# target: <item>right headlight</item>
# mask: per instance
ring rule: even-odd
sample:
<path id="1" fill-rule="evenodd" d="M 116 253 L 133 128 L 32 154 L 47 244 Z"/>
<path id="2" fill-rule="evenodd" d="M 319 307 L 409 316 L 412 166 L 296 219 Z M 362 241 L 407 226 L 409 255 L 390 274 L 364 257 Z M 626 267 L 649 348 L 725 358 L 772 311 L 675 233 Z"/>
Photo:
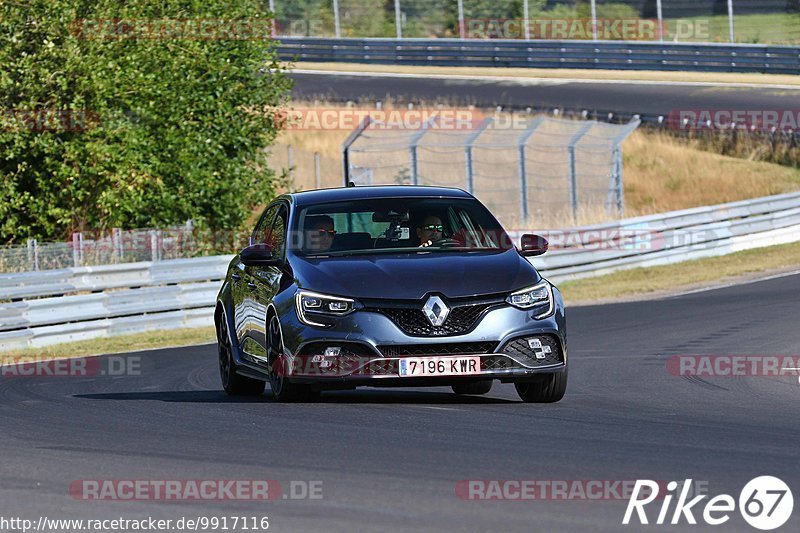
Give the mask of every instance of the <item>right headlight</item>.
<path id="1" fill-rule="evenodd" d="M 307 325 L 322 327 L 329 327 L 331 324 L 322 323 L 314 320 L 315 316 L 323 317 L 338 316 L 344 316 L 354 311 L 357 305 L 356 301 L 352 299 L 327 295 L 304 290 L 300 290 L 296 293 L 295 300 L 295 305 L 297 314 L 300 321 Z"/>
<path id="2" fill-rule="evenodd" d="M 510 294 L 506 299 L 507 303 L 519 309 L 534 311 L 534 318 L 539 319 L 545 318 L 551 315 L 554 311 L 554 300 L 551 286 L 547 281 L 543 281 L 535 285 L 521 289 Z"/>

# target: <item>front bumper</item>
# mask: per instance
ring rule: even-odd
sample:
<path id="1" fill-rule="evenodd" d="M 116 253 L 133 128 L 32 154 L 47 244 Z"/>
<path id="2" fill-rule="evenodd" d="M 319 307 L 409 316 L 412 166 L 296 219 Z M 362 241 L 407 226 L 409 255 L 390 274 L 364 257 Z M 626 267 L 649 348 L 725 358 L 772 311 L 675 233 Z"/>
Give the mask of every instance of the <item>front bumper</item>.
<path id="1" fill-rule="evenodd" d="M 333 369 L 307 369 L 293 372 L 288 376 L 293 383 L 314 383 L 322 385 L 339 385 L 354 386 L 362 385 L 385 386 L 414 386 L 441 385 L 458 382 L 480 381 L 490 379 L 498 379 L 504 382 L 526 381 L 538 374 L 547 373 L 562 372 L 566 371 L 566 363 L 562 362 L 534 367 L 527 366 L 506 354 L 491 353 L 468 356 L 480 358 L 480 372 L 464 375 L 420 376 L 401 376 L 398 370 L 401 358 L 377 358 L 361 361 L 354 369 L 343 372 Z M 445 361 L 458 358 L 458 356 L 448 356 L 439 358 Z"/>
<path id="2" fill-rule="evenodd" d="M 360 311 L 340 318 L 334 327 L 324 329 L 306 326 L 297 321 L 295 312 L 283 313 L 282 326 L 284 334 L 287 376 L 291 382 L 319 384 L 323 386 L 410 386 L 443 385 L 452 383 L 496 379 L 506 382 L 530 381 L 540 374 L 566 371 L 567 362 L 566 329 L 563 305 L 558 295 L 554 314 L 544 319 L 535 319 L 532 313 L 504 305 L 491 309 L 482 316 L 473 329 L 466 334 L 434 337 L 409 336 L 390 319 L 382 314 Z M 435 357 L 447 360 L 461 356 L 480 357 L 480 371 L 472 374 L 415 377 L 399 375 L 399 364 L 402 359 L 412 357 Z M 335 347 L 341 350 L 337 357 L 324 357 L 325 347 Z M 529 348 L 528 340 L 542 339 L 541 349 Z"/>

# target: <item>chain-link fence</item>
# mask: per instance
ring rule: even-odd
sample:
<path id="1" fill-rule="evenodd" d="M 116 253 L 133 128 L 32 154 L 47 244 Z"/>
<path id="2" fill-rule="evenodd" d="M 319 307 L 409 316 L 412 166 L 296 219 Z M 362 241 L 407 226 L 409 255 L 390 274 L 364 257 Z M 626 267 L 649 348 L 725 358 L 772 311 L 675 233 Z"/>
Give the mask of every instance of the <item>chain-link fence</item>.
<path id="1" fill-rule="evenodd" d="M 624 125 L 557 119 L 543 116 L 490 118 L 468 123 L 468 127 L 453 127 L 454 121 L 447 123 L 439 116 L 434 116 L 423 127 L 415 129 L 399 128 L 373 121 L 362 123 L 363 130 L 343 149 L 350 180 L 356 185 L 406 184 L 457 187 L 474 194 L 508 227 L 523 227 L 534 222 L 541 224 L 546 220 L 570 223 L 591 218 L 620 216 L 624 210 L 621 142 L 639 126 L 639 120 Z"/>
<path id="2" fill-rule="evenodd" d="M 304 37 L 366 37 L 495 39 L 614 40 L 800 44 L 800 0 L 409 0 L 269 0 L 276 15 L 278 35 Z"/>
<path id="3" fill-rule="evenodd" d="M 231 250 L 239 248 L 248 236 L 234 232 L 199 232 L 190 222 L 183 226 L 164 229 L 113 230 L 105 233 L 73 233 L 70 242 L 40 242 L 35 239 L 28 239 L 25 245 L 0 246 L 0 272 L 16 272 L 59 269 L 73 267 L 187 258 L 223 250 Z"/>

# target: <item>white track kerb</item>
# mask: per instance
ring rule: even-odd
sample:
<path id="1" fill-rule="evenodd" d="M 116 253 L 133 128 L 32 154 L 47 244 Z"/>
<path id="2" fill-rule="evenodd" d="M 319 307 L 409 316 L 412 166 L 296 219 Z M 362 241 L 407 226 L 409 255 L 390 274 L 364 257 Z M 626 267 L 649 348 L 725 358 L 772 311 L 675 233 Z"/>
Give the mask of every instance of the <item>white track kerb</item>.
<path id="1" fill-rule="evenodd" d="M 46 271 L 0 274 L 0 350 L 40 347 L 59 343 L 140 332 L 212 325 L 215 298 L 232 256 L 227 255 L 198 258 L 74 268 Z M 540 232 L 534 229 L 509 231 L 515 242 L 522 233 L 541 233 L 551 241 L 551 251 L 545 256 L 531 259 L 542 275 L 554 282 L 605 274 L 624 269 L 662 265 L 761 247 L 800 241 L 800 192 L 685 210 L 560 231 Z"/>

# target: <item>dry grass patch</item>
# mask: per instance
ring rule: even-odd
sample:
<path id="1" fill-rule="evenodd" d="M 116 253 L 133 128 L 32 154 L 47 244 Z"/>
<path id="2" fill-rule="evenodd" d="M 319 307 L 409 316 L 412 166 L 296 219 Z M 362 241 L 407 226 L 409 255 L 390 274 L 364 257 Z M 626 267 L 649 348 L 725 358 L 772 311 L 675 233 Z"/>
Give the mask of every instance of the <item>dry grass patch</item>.
<path id="1" fill-rule="evenodd" d="M 10 359 L 19 361 L 92 356 L 183 346 L 203 344 L 215 342 L 215 331 L 213 327 L 206 327 L 146 332 L 137 334 L 100 338 L 69 343 L 58 344 L 46 347 L 0 352 L 0 356 L 6 361 Z"/>
<path id="2" fill-rule="evenodd" d="M 718 155 L 698 148 L 694 142 L 675 138 L 668 135 L 639 130 L 623 143 L 626 212 L 631 215 L 649 214 L 760 197 L 788 192 L 800 189 L 800 170 L 769 163 Z"/>
<path id="3" fill-rule="evenodd" d="M 662 292 L 674 292 L 735 279 L 742 276 L 758 273 L 796 268 L 800 268 L 800 242 L 737 252 L 728 255 L 683 262 L 672 265 L 625 270 L 602 276 L 560 283 L 558 285 L 567 303 L 601 301 Z"/>

